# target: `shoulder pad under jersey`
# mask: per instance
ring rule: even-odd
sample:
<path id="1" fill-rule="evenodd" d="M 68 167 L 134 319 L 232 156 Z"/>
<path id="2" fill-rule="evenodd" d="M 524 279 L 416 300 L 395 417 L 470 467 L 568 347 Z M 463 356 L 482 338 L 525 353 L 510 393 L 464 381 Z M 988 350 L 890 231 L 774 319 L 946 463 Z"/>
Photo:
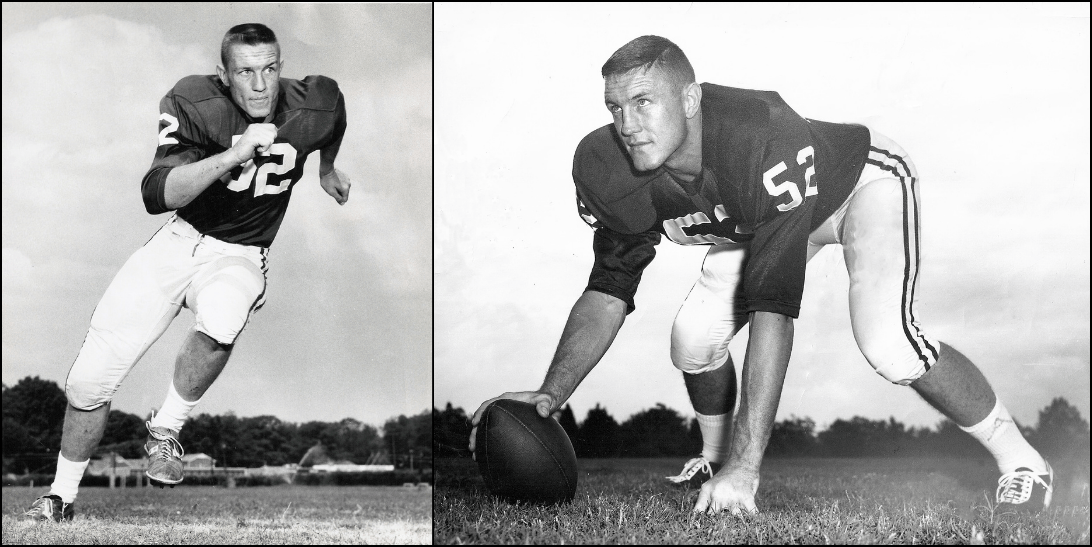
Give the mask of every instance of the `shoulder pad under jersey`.
<path id="1" fill-rule="evenodd" d="M 293 109 L 302 108 L 311 110 L 332 111 L 336 109 L 340 93 L 336 80 L 320 75 L 310 75 L 301 80 L 284 78 L 280 80 L 281 91 L 286 102 L 287 109 Z"/>
<path id="2" fill-rule="evenodd" d="M 634 170 L 628 155 L 617 138 L 613 125 L 609 124 L 588 134 L 579 144 L 574 157 L 573 176 L 579 198 L 593 217 L 603 225 L 618 233 L 633 234 L 655 229 L 656 213 L 651 200 L 651 186 L 659 171 L 644 173 Z"/>

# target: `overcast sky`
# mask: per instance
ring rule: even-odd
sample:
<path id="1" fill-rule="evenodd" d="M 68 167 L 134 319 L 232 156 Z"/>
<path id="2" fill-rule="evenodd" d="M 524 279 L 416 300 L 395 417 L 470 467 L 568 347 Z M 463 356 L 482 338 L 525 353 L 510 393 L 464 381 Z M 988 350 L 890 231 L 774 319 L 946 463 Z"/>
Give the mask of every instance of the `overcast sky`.
<path id="1" fill-rule="evenodd" d="M 85 336 L 92 311 L 118 269 L 169 217 L 149 216 L 143 207 L 138 187 L 155 154 L 159 100 L 185 75 L 215 73 L 221 39 L 230 26 L 257 21 L 272 27 L 281 44 L 285 78 L 322 74 L 337 80 L 346 99 L 349 124 L 336 164 L 354 180 L 348 204 L 340 208 L 317 184 L 318 155 L 311 157 L 271 251 L 266 304 L 250 321 L 221 377 L 206 394 L 196 412 L 274 415 L 289 421 L 356 419 L 378 426 L 392 416 L 426 411 L 431 404 L 432 10 L 430 5 L 398 5 L 124 4 L 35 5 L 3 3 L 3 383 L 10 385 L 31 374 L 62 384 Z M 165 336 L 144 357 L 118 391 L 113 408 L 142 415 L 162 403 L 181 343 L 194 315 L 183 310 Z"/>
<path id="2" fill-rule="evenodd" d="M 592 232 L 577 215 L 571 173 L 572 151 L 583 136 L 612 119 L 603 105 L 600 67 L 613 51 L 639 34 L 658 34 L 674 40 L 688 55 L 701 82 L 776 91 L 802 116 L 828 121 L 864 123 L 896 140 L 911 154 L 922 175 L 923 260 L 918 309 L 928 332 L 965 353 L 981 367 L 1017 420 L 1030 425 L 1053 397 L 1063 396 L 1089 417 L 1089 7 L 957 5 L 657 5 L 645 4 L 527 7 L 442 5 L 436 7 L 436 405 L 450 402 L 472 412 L 482 401 L 504 391 L 536 389 L 543 378 L 569 310 L 586 285 L 592 261 Z M 809 265 L 802 311 L 778 417 L 811 416 L 823 427 L 839 417 L 892 417 L 913 425 L 934 425 L 942 418 L 907 388 L 890 384 L 874 373 L 857 349 L 849 327 L 846 270 L 840 247 L 824 249 Z M 609 353 L 570 399 L 579 421 L 599 402 L 619 421 L 659 402 L 692 416 L 680 373 L 669 362 L 670 323 L 699 273 L 706 247 L 680 247 L 665 240 L 643 278 L 636 304 Z M 747 338 L 744 332 L 730 346 L 739 371 Z"/>

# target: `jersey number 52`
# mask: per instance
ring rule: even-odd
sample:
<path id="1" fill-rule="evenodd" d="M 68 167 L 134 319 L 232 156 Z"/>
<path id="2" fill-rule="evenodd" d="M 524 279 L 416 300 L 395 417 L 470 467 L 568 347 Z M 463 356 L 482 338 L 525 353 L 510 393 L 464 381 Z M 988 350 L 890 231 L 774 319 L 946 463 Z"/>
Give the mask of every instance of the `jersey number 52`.
<path id="1" fill-rule="evenodd" d="M 272 175 L 284 175 L 295 167 L 297 152 L 289 143 L 273 143 L 266 152 L 258 152 L 258 155 L 270 158 L 258 168 L 253 159 L 247 161 L 238 168 L 232 170 L 233 176 L 227 187 L 230 191 L 241 192 L 247 190 L 253 181 L 254 189 L 254 196 L 278 194 L 288 189 L 292 181 L 290 177 L 280 180 L 278 184 L 267 184 L 268 177 Z M 232 140 L 232 146 L 240 139 L 242 135 L 233 135 Z"/>

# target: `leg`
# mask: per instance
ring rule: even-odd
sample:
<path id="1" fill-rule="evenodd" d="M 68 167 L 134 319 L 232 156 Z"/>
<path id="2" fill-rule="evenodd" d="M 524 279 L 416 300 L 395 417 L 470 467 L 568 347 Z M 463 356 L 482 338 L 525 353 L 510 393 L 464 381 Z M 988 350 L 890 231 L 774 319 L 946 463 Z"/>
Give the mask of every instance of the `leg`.
<path id="1" fill-rule="evenodd" d="M 961 427 L 969 427 L 984 420 L 997 403 L 996 395 L 979 369 L 964 356 L 953 348 L 941 342 L 941 355 L 936 364 L 927 372 L 911 384 L 912 388 L 932 406 Z"/>
<path id="2" fill-rule="evenodd" d="M 173 247 L 170 233 L 162 229 L 143 247 L 131 256 L 112 281 L 96 308 L 81 350 L 69 372 L 65 387 L 68 402 L 63 429 L 57 472 L 51 491 L 70 504 L 75 499 L 79 483 L 89 460 L 102 437 L 108 418 L 110 401 L 127 374 L 146 351 L 163 333 L 180 309 L 182 282 L 169 258 Z"/>
<path id="3" fill-rule="evenodd" d="M 854 335 L 864 355 L 877 372 L 892 382 L 912 386 L 927 402 L 970 434 L 990 451 L 1003 475 L 999 482 L 997 501 L 1025 507 L 1049 505 L 1053 475 L 1045 461 L 1025 440 L 979 369 L 960 353 L 931 339 L 921 328 L 914 310 L 920 234 L 918 223 L 919 205 L 913 164 L 898 145 L 875 133 L 868 165 L 845 213 L 842 236 L 847 267 L 850 275 L 850 309 Z"/>
<path id="4" fill-rule="evenodd" d="M 173 380 L 176 391 L 185 401 L 196 401 L 200 399 L 225 367 L 232 350 L 233 346 L 220 343 L 200 331 L 195 330 L 190 332 L 177 357 Z"/>
<path id="5" fill-rule="evenodd" d="M 60 451 L 62 457 L 73 462 L 83 462 L 89 460 L 102 437 L 107 423 L 110 405 L 107 403 L 93 410 L 80 410 L 69 404 L 66 411 L 63 428 Z"/>
<path id="6" fill-rule="evenodd" d="M 684 381 L 702 434 L 703 446 L 701 457 L 688 461 L 681 474 L 668 480 L 698 487 L 716 471 L 727 456 L 731 437 L 732 413 L 737 395 L 735 372 L 728 349 L 729 342 L 746 321 L 746 314 L 738 312 L 735 305 L 742 265 L 746 257 L 746 246 L 722 245 L 710 249 L 703 265 L 702 275 L 688 295 L 674 321 L 671 338 L 671 356 L 673 364 L 683 372 Z"/>

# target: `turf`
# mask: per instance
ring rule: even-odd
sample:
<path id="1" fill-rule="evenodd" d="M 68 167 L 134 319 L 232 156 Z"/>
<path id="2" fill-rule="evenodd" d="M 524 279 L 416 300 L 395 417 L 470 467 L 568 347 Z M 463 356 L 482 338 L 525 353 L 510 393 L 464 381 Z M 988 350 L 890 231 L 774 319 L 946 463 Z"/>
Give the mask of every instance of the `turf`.
<path id="1" fill-rule="evenodd" d="M 226 489 L 214 487 L 192 487 L 169 489 L 130 488 L 126 489 L 83 488 L 76 502 L 76 518 L 70 523 L 31 522 L 20 518 L 21 514 L 44 489 L 3 488 L 3 543 L 94 544 L 164 543 L 173 544 L 425 544 L 431 542 L 432 528 L 431 489 L 392 487 L 312 487 L 286 486 Z"/>
<path id="2" fill-rule="evenodd" d="M 437 460 L 434 537 L 436 544 L 467 543 L 591 543 L 660 544 L 697 543 L 892 544 L 915 543 L 940 544 L 1024 543 L 1055 544 L 1089 543 L 1089 508 L 1087 488 L 1087 462 L 1075 466 L 1074 474 L 1084 478 L 1058 485 L 1058 497 L 1050 511 L 1037 515 L 1000 513 L 989 500 L 996 482 L 996 469 L 985 462 L 927 459 L 768 460 L 764 465 L 757 501 L 761 514 L 740 517 L 691 513 L 698 491 L 672 487 L 662 478 L 681 469 L 682 460 L 581 460 L 577 498 L 569 504 L 546 506 L 507 503 L 488 494 L 472 460 Z M 1057 471 L 1068 474 L 1067 466 L 1055 465 Z"/>

